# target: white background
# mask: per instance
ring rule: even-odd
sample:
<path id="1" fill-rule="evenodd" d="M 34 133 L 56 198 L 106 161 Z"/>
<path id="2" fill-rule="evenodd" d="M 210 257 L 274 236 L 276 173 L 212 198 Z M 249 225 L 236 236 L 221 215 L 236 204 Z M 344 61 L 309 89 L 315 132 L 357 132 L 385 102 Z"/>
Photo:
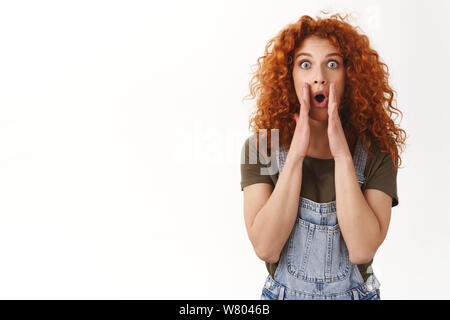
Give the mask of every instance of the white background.
<path id="1" fill-rule="evenodd" d="M 402 154 L 403 164 L 398 173 L 399 205 L 394 208 L 387 238 L 376 254 L 373 267 L 381 284 L 381 299 L 448 299 L 450 282 L 449 181 L 449 95 L 450 54 L 449 29 L 450 1 L 316 1 L 312 4 L 302 1 L 4 1 L 0 4 L 0 299 L 258 299 L 267 273 L 264 263 L 256 257 L 246 233 L 243 216 L 243 195 L 240 189 L 240 149 L 248 134 L 248 119 L 255 101 L 241 100 L 247 93 L 253 67 L 269 39 L 305 14 L 315 17 L 324 9 L 353 15 L 352 24 L 360 27 L 389 68 L 391 86 L 396 90 L 397 104 L 404 116 L 400 124 L 408 133 L 407 150 Z"/>

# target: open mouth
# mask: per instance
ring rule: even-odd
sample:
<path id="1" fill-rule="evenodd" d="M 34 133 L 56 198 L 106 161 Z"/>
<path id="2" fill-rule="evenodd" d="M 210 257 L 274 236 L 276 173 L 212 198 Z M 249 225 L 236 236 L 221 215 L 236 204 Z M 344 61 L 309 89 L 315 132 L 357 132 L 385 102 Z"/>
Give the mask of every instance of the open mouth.
<path id="1" fill-rule="evenodd" d="M 315 96 L 314 99 L 318 102 L 320 103 L 324 101 L 325 99 L 325 95 L 323 94 L 319 94 Z"/>
<path id="2" fill-rule="evenodd" d="M 323 108 L 327 107 L 328 103 L 328 98 L 325 94 L 321 93 L 319 93 L 315 95 L 313 99 L 313 105 L 316 107 Z"/>

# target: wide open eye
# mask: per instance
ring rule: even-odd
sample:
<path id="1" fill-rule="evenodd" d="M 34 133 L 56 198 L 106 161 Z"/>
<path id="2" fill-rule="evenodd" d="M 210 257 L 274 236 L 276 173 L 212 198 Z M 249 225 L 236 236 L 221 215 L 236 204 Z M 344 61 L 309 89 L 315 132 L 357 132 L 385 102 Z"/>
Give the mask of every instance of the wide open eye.
<path id="1" fill-rule="evenodd" d="M 300 63 L 300 67 L 305 68 L 308 68 L 310 64 L 310 62 L 308 61 L 303 61 Z M 307 64 L 306 67 L 305 66 L 305 62 Z"/>
<path id="2" fill-rule="evenodd" d="M 327 65 L 332 69 L 334 69 L 338 68 L 339 64 L 340 63 L 335 60 L 330 60 Z M 306 60 L 300 62 L 299 66 L 304 69 L 308 69 L 310 66 L 310 62 Z"/>
<path id="3" fill-rule="evenodd" d="M 330 60 L 328 64 L 328 66 L 334 69 L 338 67 L 339 65 L 339 63 L 338 62 L 334 60 Z"/>

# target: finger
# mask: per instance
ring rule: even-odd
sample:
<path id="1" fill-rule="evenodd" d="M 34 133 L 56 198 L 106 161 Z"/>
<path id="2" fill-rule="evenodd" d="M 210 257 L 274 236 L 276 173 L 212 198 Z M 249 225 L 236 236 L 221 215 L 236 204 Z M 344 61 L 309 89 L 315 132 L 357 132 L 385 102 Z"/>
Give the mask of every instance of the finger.
<path id="1" fill-rule="evenodd" d="M 302 108 L 300 113 L 300 117 L 305 117 L 309 114 L 310 106 L 310 101 L 309 96 L 310 96 L 309 92 L 309 88 L 308 84 L 305 84 L 302 90 L 301 105 L 302 103 L 303 108 Z"/>
<path id="2" fill-rule="evenodd" d="M 336 108 L 336 98 L 335 85 L 336 84 L 332 83 L 330 85 L 329 97 L 328 104 L 328 113 L 330 117 L 333 115 L 334 115 Z"/>
<path id="3" fill-rule="evenodd" d="M 337 115 L 337 110 L 336 105 L 337 107 L 336 103 L 331 103 L 329 106 L 328 113 L 330 118 L 334 119 Z"/>
<path id="4" fill-rule="evenodd" d="M 329 98 L 328 103 L 331 104 L 336 102 L 335 85 L 336 84 L 332 83 L 330 85 Z"/>
<path id="5" fill-rule="evenodd" d="M 333 104 L 330 100 L 328 103 L 328 114 L 330 118 L 333 115 L 334 111 L 334 102 Z"/>

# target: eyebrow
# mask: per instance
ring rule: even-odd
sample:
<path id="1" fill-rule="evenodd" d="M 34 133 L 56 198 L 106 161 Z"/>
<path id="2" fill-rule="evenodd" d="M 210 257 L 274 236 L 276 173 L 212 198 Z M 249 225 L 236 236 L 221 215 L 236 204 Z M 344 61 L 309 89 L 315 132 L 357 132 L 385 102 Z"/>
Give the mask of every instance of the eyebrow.
<path id="1" fill-rule="evenodd" d="M 340 54 L 335 52 L 334 53 L 330 53 L 326 55 L 326 57 L 333 56 L 338 56 L 342 58 L 344 57 Z M 296 61 L 298 57 L 302 55 L 308 56 L 312 57 L 312 55 L 308 53 L 300 53 L 296 55 L 295 59 Z"/>

